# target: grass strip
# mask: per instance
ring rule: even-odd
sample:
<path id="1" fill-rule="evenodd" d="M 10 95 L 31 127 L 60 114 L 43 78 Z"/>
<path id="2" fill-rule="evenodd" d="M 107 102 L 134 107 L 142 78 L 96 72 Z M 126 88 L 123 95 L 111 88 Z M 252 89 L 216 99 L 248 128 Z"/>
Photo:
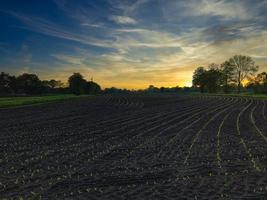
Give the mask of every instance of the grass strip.
<path id="1" fill-rule="evenodd" d="M 65 94 L 63 95 L 54 95 L 40 96 L 36 96 L 18 97 L 1 97 L 0 100 L 0 108 L 4 108 L 17 107 L 29 105 L 46 103 L 50 102 L 54 102 L 66 100 L 75 99 L 92 96 L 93 95 L 79 95 L 79 96 L 71 94 Z"/>

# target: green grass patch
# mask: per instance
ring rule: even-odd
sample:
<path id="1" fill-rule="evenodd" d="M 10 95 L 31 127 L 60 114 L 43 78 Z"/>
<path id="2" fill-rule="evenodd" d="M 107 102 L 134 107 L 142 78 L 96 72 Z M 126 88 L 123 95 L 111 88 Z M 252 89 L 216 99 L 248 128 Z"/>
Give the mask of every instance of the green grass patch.
<path id="1" fill-rule="evenodd" d="M 197 92 L 195 93 L 190 93 L 190 95 L 199 95 L 214 96 L 227 96 L 242 97 L 249 97 L 262 99 L 267 100 L 267 94 L 261 94 L 245 93 L 231 93 L 227 94 L 221 93 L 201 93 Z"/>
<path id="2" fill-rule="evenodd" d="M 1 97 L 0 100 L 0 108 L 5 108 L 22 106 L 36 104 L 40 104 L 50 102 L 62 101 L 64 100 L 75 99 L 79 98 L 91 96 L 89 95 L 82 95 L 78 96 L 71 94 L 66 94 L 64 95 L 56 95 L 40 96 L 36 96 L 18 97 Z"/>

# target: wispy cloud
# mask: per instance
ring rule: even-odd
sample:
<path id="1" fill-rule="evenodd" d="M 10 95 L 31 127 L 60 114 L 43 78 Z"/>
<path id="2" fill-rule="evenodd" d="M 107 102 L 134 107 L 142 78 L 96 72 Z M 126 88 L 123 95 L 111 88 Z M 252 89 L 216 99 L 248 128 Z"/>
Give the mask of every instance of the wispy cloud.
<path id="1" fill-rule="evenodd" d="M 75 33 L 67 28 L 58 25 L 48 20 L 43 19 L 16 13 L 10 11 L 9 13 L 21 21 L 26 25 L 27 25 L 27 28 L 31 30 L 39 33 L 42 34 L 55 37 L 69 40 L 78 42 L 84 44 L 97 46 L 102 47 L 107 47 L 110 45 L 110 41 L 102 39 L 101 40 L 91 36 L 83 34 L 79 34 Z"/>
<path id="2" fill-rule="evenodd" d="M 233 19 L 246 20 L 250 19 L 254 17 L 253 13 L 251 12 L 249 8 L 245 7 L 242 1 L 236 1 L 216 0 L 199 0 L 198 2 L 188 3 L 187 5 L 190 10 L 191 10 L 190 15 L 202 15 L 219 16 L 226 20 Z"/>
<path id="3" fill-rule="evenodd" d="M 72 65 L 82 65 L 84 60 L 86 59 L 82 56 L 65 55 L 63 54 L 56 54 L 54 55 L 50 55 L 52 56 L 59 60 L 59 61 L 63 61 L 61 62 Z"/>
<path id="4" fill-rule="evenodd" d="M 138 22 L 134 19 L 126 16 L 116 16 L 112 15 L 114 16 L 110 16 L 110 19 L 115 22 L 119 24 L 135 24 Z"/>
<path id="5" fill-rule="evenodd" d="M 103 28 L 105 27 L 101 24 L 95 24 L 85 23 L 81 23 L 81 26 L 89 27 L 98 28 Z"/>
<path id="6" fill-rule="evenodd" d="M 131 1 L 112 0 L 109 0 L 111 6 L 116 7 L 114 8 L 119 9 L 126 15 L 133 14 L 137 11 L 139 10 L 142 5 L 151 1 L 152 0 L 137 0 L 133 2 Z"/>

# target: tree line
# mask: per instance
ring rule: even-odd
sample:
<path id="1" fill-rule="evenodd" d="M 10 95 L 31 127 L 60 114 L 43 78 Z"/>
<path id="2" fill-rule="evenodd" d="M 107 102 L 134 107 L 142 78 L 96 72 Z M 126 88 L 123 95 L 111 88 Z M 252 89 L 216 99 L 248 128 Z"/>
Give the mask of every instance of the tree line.
<path id="1" fill-rule="evenodd" d="M 74 73 L 68 78 L 68 82 L 67 86 L 63 84 L 60 80 L 40 80 L 38 76 L 35 74 L 24 73 L 17 76 L 17 77 L 1 71 L 0 76 L 0 95 L 35 95 L 44 94 L 67 93 L 72 93 L 77 95 L 84 94 L 96 94 L 101 92 L 101 86 L 96 83 L 92 81 L 88 81 L 79 73 Z"/>
<path id="2" fill-rule="evenodd" d="M 66 93 L 72 93 L 77 95 L 84 94 L 97 94 L 102 92 L 106 93 L 125 93 L 138 92 L 159 93 L 194 92 L 198 90 L 203 93 L 204 92 L 214 93 L 219 92 L 229 93 L 234 91 L 241 92 L 242 89 L 252 90 L 256 93 L 267 93 L 267 73 L 263 72 L 256 75 L 259 68 L 250 56 L 236 55 L 219 65 L 214 63 L 209 65 L 207 68 L 203 67 L 199 67 L 193 72 L 192 87 L 160 87 L 160 88 L 150 85 L 147 89 L 141 90 L 135 90 L 119 89 L 114 87 L 108 88 L 102 91 L 100 85 L 96 83 L 92 80 L 88 81 L 79 73 L 73 73 L 68 79 L 68 84 L 66 85 L 59 80 L 40 80 L 38 76 L 35 74 L 24 73 L 16 77 L 4 72 L 0 72 L 0 95 L 34 95 L 43 94 Z M 243 84 L 246 79 L 247 83 L 244 88 Z"/>
<path id="3" fill-rule="evenodd" d="M 235 55 L 228 60 L 219 65 L 214 63 L 209 65 L 207 69 L 203 67 L 199 67 L 194 71 L 193 75 L 192 84 L 194 88 L 198 88 L 200 92 L 204 92 L 215 93 L 221 91 L 225 93 L 236 91 L 240 93 L 243 88 L 252 89 L 256 93 L 267 93 L 267 75 L 265 71 L 257 75 L 256 74 L 259 68 L 255 63 L 251 57 L 242 55 Z M 246 83 L 244 88 L 244 81 L 248 82 Z"/>

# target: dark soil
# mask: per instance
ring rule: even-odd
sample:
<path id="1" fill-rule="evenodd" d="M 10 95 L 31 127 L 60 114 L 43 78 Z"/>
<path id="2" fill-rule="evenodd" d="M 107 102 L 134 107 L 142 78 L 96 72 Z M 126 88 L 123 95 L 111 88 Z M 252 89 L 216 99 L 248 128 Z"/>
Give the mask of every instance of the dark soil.
<path id="1" fill-rule="evenodd" d="M 36 106 L 7 109 L 0 110 L 0 199 L 154 199 L 267 199 L 267 101 L 238 97 L 187 96 L 177 95 L 106 95 L 93 98 L 46 104 Z"/>

